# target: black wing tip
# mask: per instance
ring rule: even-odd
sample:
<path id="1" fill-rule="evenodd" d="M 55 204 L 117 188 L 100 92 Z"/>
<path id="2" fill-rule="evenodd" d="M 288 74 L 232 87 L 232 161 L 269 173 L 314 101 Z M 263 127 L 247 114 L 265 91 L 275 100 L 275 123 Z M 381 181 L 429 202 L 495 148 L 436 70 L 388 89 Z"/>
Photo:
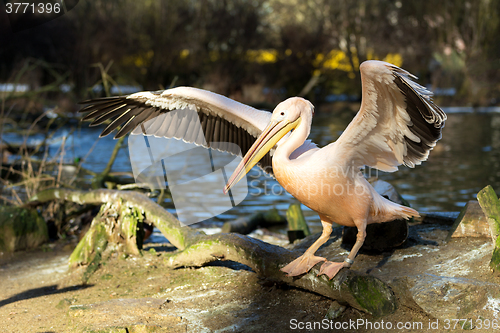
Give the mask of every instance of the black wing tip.
<path id="1" fill-rule="evenodd" d="M 121 95 L 104 97 L 94 98 L 89 99 L 77 102 L 77 104 L 83 105 L 86 104 L 98 104 L 106 102 L 108 102 L 111 100 L 124 99 L 131 95 L 129 94 L 127 95 Z"/>
<path id="2" fill-rule="evenodd" d="M 409 128 L 412 133 L 420 138 L 420 142 L 416 142 L 405 136 L 405 140 L 407 145 L 407 153 L 404 157 L 404 165 L 412 168 L 426 160 L 438 141 L 442 138 L 442 129 L 444 128 L 447 117 L 445 113 L 440 107 L 436 105 L 432 99 L 433 93 L 413 80 L 416 77 L 403 70 L 399 70 L 393 69 L 394 81 L 405 98 L 407 103 L 406 110 L 411 119 L 413 124 Z"/>
<path id="3" fill-rule="evenodd" d="M 416 97 L 420 100 L 424 107 L 426 109 L 431 112 L 434 117 L 432 117 L 432 121 L 428 121 L 429 118 L 422 114 L 423 118 L 430 124 L 431 123 L 438 128 L 443 128 L 444 124 L 447 119 L 446 113 L 438 106 L 434 102 L 432 98 L 433 94 L 430 90 L 419 84 L 406 75 L 403 75 L 397 71 L 393 71 L 395 82 L 398 87 L 408 102 L 408 101 L 411 96 L 408 96 L 408 90 Z"/>

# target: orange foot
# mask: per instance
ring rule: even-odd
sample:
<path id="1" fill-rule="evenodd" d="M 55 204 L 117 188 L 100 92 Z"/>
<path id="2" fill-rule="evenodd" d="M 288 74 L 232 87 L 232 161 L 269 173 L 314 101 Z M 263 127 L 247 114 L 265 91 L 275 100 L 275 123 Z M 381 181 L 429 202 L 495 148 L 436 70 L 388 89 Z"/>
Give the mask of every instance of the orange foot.
<path id="1" fill-rule="evenodd" d="M 319 257 L 312 255 L 308 254 L 304 254 L 287 265 L 280 270 L 288 274 L 289 277 L 296 276 L 306 273 L 315 265 L 318 263 L 326 260 L 325 258 Z"/>
<path id="2" fill-rule="evenodd" d="M 345 262 L 340 263 L 327 261 L 321 266 L 318 276 L 324 274 L 328 276 L 330 280 L 331 279 L 344 267 L 349 267 L 350 265 Z"/>

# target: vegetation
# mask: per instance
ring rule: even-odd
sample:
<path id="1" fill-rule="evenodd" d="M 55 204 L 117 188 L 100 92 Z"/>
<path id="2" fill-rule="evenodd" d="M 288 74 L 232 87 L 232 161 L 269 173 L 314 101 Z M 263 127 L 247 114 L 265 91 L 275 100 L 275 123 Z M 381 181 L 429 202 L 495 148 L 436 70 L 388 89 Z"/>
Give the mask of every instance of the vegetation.
<path id="1" fill-rule="evenodd" d="M 130 0 L 80 2 L 75 8 L 60 18 L 34 28 L 0 37 L 0 82 L 9 79 L 23 67 L 29 58 L 36 58 L 54 66 L 53 70 L 60 75 L 69 73 L 68 81 L 75 89 L 77 99 L 82 98 L 102 75 L 96 63 L 112 65 L 109 69 L 118 84 L 137 84 L 146 89 L 156 90 L 173 84 L 200 86 L 249 102 L 260 102 L 243 87 L 251 86 L 266 87 L 277 96 L 267 98 L 271 105 L 287 96 L 301 94 L 320 103 L 327 94 L 359 94 L 358 65 L 366 59 L 384 59 L 406 68 L 434 87 L 454 87 L 458 94 L 449 103 L 489 104 L 498 102 L 500 70 L 500 37 L 499 33 L 500 0 L 446 0 L 439 2 L 388 0 L 335 1 L 329 0 L 281 0 L 189 1 L 179 0 L 138 2 Z M 55 81 L 46 69 L 42 68 L 21 79 L 37 88 Z"/>

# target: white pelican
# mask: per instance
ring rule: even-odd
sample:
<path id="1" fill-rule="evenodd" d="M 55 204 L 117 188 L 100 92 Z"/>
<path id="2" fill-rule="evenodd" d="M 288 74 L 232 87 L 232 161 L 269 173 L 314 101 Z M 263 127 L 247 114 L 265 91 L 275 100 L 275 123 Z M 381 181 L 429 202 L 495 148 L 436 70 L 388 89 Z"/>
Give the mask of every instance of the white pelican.
<path id="1" fill-rule="evenodd" d="M 284 188 L 302 203 L 318 213 L 323 227 L 323 233 L 303 255 L 281 269 L 290 276 L 296 276 L 306 273 L 319 262 L 324 262 L 320 269 L 320 274 L 326 274 L 331 280 L 342 267 L 350 267 L 365 239 L 367 224 L 385 222 L 419 215 L 416 210 L 392 202 L 379 195 L 361 174 L 360 169 L 365 166 L 389 172 L 397 171 L 399 164 L 414 167 L 426 159 L 440 137 L 447 115 L 431 101 L 432 93 L 412 80 L 417 78 L 406 71 L 388 63 L 377 61 L 367 61 L 360 65 L 362 85 L 362 103 L 359 111 L 338 140 L 322 148 L 308 140 L 314 109 L 313 105 L 305 99 L 296 97 L 290 98 L 279 104 L 272 113 L 258 110 L 220 95 L 199 89 L 183 87 L 153 92 L 140 92 L 129 95 L 98 99 L 82 102 L 89 105 L 80 111 L 88 113 L 83 120 L 93 119 L 92 125 L 98 125 L 109 119 L 115 119 L 102 131 L 102 137 L 121 126 L 114 138 L 123 136 L 148 120 L 174 109 L 190 108 L 197 111 L 205 134 L 205 139 L 190 133 L 189 121 L 181 119 L 170 119 L 168 124 L 157 121 L 148 122 L 148 128 L 142 127 L 142 131 L 150 135 L 178 138 L 210 147 L 212 142 L 235 142 L 245 155 L 225 187 L 225 193 L 256 164 L 275 177 Z M 314 255 L 318 248 L 328 240 L 332 230 L 332 222 L 346 226 L 356 226 L 358 230 L 356 243 L 343 263 L 334 263 Z M 224 145 L 211 146 L 224 151 Z"/>

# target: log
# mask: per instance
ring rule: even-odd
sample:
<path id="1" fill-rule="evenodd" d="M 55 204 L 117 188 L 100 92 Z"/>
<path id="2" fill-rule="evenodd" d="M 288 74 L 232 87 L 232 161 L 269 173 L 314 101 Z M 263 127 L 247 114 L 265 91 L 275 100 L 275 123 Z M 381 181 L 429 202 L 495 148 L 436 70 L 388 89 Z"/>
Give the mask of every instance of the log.
<path id="1" fill-rule="evenodd" d="M 349 305 L 361 311 L 377 316 L 383 316 L 394 312 L 396 308 L 396 298 L 389 286 L 377 278 L 347 269 L 343 269 L 331 281 L 325 275 L 317 276 L 318 270 L 314 268 L 308 273 L 300 277 L 289 277 L 279 270 L 301 254 L 296 252 L 239 234 L 227 233 L 212 235 L 208 235 L 183 225 L 172 215 L 144 195 L 139 193 L 110 190 L 96 190 L 88 192 L 64 189 L 49 189 L 41 192 L 31 199 L 32 202 L 43 202 L 56 199 L 72 201 L 80 204 L 87 203 L 97 204 L 118 202 L 125 207 L 132 207 L 144 215 L 144 219 L 154 223 L 171 243 L 178 248 L 177 252 L 164 254 L 166 266 L 171 268 L 186 267 L 199 267 L 218 260 L 232 260 L 247 265 L 258 274 L 272 281 L 287 284 L 314 292 L 336 300 L 340 303 Z M 103 224 L 95 223 L 100 226 L 102 232 Z"/>
<path id="2" fill-rule="evenodd" d="M 490 263 L 490 268 L 499 273 L 500 273 L 500 203 L 498 198 L 493 188 L 489 184 L 479 192 L 477 196 L 480 205 L 486 217 L 490 227 L 492 239 L 495 245 Z"/>
<path id="3" fill-rule="evenodd" d="M 225 222 L 222 228 L 222 232 L 226 233 L 233 232 L 243 234 L 247 234 L 253 231 L 258 227 L 270 227 L 281 224 L 286 223 L 286 219 L 282 216 L 281 216 L 276 208 L 263 212 L 256 213 L 249 216 L 244 216 L 232 221 Z"/>
<path id="4" fill-rule="evenodd" d="M 139 193 L 122 191 L 101 189 L 102 190 L 84 191 L 72 190 L 59 188 L 47 189 L 40 192 L 30 199 L 31 205 L 57 199 L 69 201 L 81 204 L 101 204 L 115 201 L 122 200 L 123 204 L 133 206 L 143 212 L 148 212 L 146 214 L 148 222 L 152 223 L 159 229 L 172 245 L 181 250 L 185 248 L 189 239 L 201 233 L 191 228 L 182 225 L 174 216 L 157 204 L 149 199 L 144 195 Z"/>
<path id="5" fill-rule="evenodd" d="M 121 252 L 127 255 L 139 255 L 142 248 L 142 244 L 144 236 L 144 231 L 143 227 L 144 217 L 142 213 L 137 208 L 122 204 L 122 200 L 104 203 L 98 214 L 93 220 L 89 229 L 85 235 L 80 241 L 70 257 L 69 261 L 69 265 L 73 267 L 85 265 L 87 266 L 83 276 L 83 282 L 86 283 L 90 277 L 98 268 L 109 245 L 111 246 L 111 251 Z"/>
<path id="6" fill-rule="evenodd" d="M 331 281 L 324 275 L 318 276 L 319 270 L 314 268 L 304 276 L 297 278 L 287 276 L 279 270 L 301 254 L 284 248 L 266 243 L 260 240 L 237 234 L 221 234 L 216 235 L 205 236 L 196 243 L 180 252 L 166 255 L 166 263 L 170 268 L 189 267 L 199 267 L 218 260 L 231 260 L 247 265 L 258 274 L 273 282 L 282 283 L 315 292 L 377 317 L 393 313 L 396 309 L 396 298 L 390 287 L 377 278 L 344 268 Z"/>

